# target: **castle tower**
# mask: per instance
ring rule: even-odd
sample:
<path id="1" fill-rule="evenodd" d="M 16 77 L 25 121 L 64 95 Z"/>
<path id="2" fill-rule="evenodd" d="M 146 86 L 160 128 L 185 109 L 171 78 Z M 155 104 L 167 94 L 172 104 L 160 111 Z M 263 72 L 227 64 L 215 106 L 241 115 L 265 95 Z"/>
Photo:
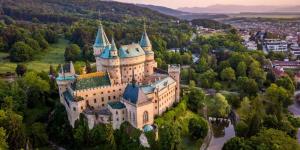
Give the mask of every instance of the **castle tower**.
<path id="1" fill-rule="evenodd" d="M 148 37 L 146 30 L 146 24 L 144 24 L 144 31 L 142 35 L 142 37 L 139 43 L 142 48 L 146 51 L 152 51 L 152 45 Z"/>
<path id="2" fill-rule="evenodd" d="M 179 102 L 180 98 L 180 66 L 179 64 L 177 65 L 168 65 L 168 73 L 176 82 L 176 93 L 175 91 L 176 102 Z"/>
<path id="3" fill-rule="evenodd" d="M 99 57 L 97 56 L 101 55 L 101 54 L 106 47 L 110 45 L 110 44 L 103 28 L 101 21 L 99 19 L 99 25 L 95 41 L 94 46 L 93 44 L 93 49 L 96 62 L 97 71 L 101 71 L 102 70 Z"/>
<path id="4" fill-rule="evenodd" d="M 70 85 L 73 80 L 74 82 L 75 78 L 75 71 L 72 61 L 68 64 L 63 65 L 62 64 L 59 72 L 59 76 L 56 79 L 57 84 L 59 89 L 60 99 L 61 103 L 63 103 L 64 105 L 63 93 L 68 90 L 67 89 L 68 85 Z"/>
<path id="5" fill-rule="evenodd" d="M 120 61 L 118 54 L 118 50 L 114 40 L 112 37 L 112 42 L 109 53 L 110 57 L 109 55 L 109 63 L 110 69 L 108 69 L 108 70 L 113 81 L 113 84 L 120 84 L 122 82 L 121 79 Z"/>
<path id="6" fill-rule="evenodd" d="M 147 76 L 152 75 L 154 71 L 154 67 L 157 67 L 157 64 L 154 59 L 154 52 L 152 50 L 152 46 L 146 31 L 146 26 L 144 23 L 144 34 L 143 32 L 142 37 L 139 43 L 141 47 L 142 47 L 145 52 L 146 59 L 144 69 L 144 75 Z"/>

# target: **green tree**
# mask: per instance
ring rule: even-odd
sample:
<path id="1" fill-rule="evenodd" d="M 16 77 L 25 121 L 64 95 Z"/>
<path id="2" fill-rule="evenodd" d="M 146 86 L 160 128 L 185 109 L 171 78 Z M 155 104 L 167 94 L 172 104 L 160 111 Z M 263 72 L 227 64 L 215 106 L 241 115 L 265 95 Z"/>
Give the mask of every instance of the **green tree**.
<path id="1" fill-rule="evenodd" d="M 46 145 L 48 142 L 48 137 L 45 126 L 44 124 L 37 122 L 32 124 L 29 131 L 30 131 L 29 137 L 30 137 L 32 141 L 33 147 L 40 147 Z"/>
<path id="2" fill-rule="evenodd" d="M 198 112 L 198 110 L 203 108 L 204 106 L 205 97 L 205 93 L 201 90 L 194 88 L 192 88 L 190 93 L 189 94 L 188 100 L 187 104 L 188 108 L 194 112 Z"/>
<path id="3" fill-rule="evenodd" d="M 189 132 L 191 136 L 194 140 L 196 140 L 200 138 L 204 138 L 207 134 L 208 130 L 208 125 L 206 121 L 204 119 L 200 118 L 200 119 L 193 118 L 191 119 L 190 119 L 188 127 L 189 128 Z"/>
<path id="4" fill-rule="evenodd" d="M 222 150 L 250 150 L 251 148 L 251 147 L 247 145 L 246 141 L 243 139 L 245 138 L 235 137 L 233 138 L 232 138 L 224 144 Z"/>
<path id="5" fill-rule="evenodd" d="M 210 116 L 217 117 L 227 117 L 228 113 L 229 115 L 230 110 L 230 106 L 227 101 L 225 97 L 222 95 L 223 94 L 217 93 L 212 102 L 209 106 L 209 110 Z"/>
<path id="6" fill-rule="evenodd" d="M 170 125 L 166 125 L 162 128 L 160 128 L 159 137 L 159 139 L 160 149 L 167 150 L 176 150 L 181 149 L 181 138 L 180 131 L 176 126 Z"/>
<path id="7" fill-rule="evenodd" d="M 295 87 L 291 78 L 289 77 L 283 77 L 279 79 L 276 81 L 276 83 L 277 85 L 284 88 L 288 91 L 289 91 L 290 94 L 293 95 L 295 91 Z"/>
<path id="8" fill-rule="evenodd" d="M 23 42 L 16 42 L 12 47 L 10 51 L 10 57 L 11 61 L 18 62 L 22 62 L 32 60 L 33 58 L 34 53 L 32 48 Z"/>
<path id="9" fill-rule="evenodd" d="M 235 72 L 235 71 L 230 67 L 223 69 L 221 73 L 221 79 L 224 80 L 228 81 L 232 81 L 236 79 Z"/>
<path id="10" fill-rule="evenodd" d="M 263 130 L 257 134 L 257 135 L 250 138 L 252 148 L 257 149 L 273 150 L 276 149 L 292 150 L 296 150 L 300 149 L 299 145 L 296 140 L 290 137 L 285 133 L 279 130 L 273 129 L 266 129 L 268 130 Z"/>
<path id="11" fill-rule="evenodd" d="M 242 61 L 243 62 L 239 62 L 239 63 L 236 70 L 237 76 L 247 76 L 247 67 L 246 63 Z"/>
<path id="12" fill-rule="evenodd" d="M 7 140 L 6 131 L 3 127 L 0 127 L 0 149 L 6 150 L 10 147 L 8 147 L 8 143 L 5 141 Z"/>
<path id="13" fill-rule="evenodd" d="M 248 126 L 244 121 L 241 121 L 237 123 L 235 129 L 237 136 L 242 137 L 246 137 L 248 132 L 249 127 Z"/>
<path id="14" fill-rule="evenodd" d="M 250 79 L 247 77 L 239 77 L 237 81 L 238 89 L 239 89 L 241 94 L 243 95 L 250 96 L 255 96 L 257 93 L 259 89 L 257 84 L 255 80 L 254 79 Z"/>
<path id="15" fill-rule="evenodd" d="M 281 87 L 279 87 L 275 84 L 270 84 L 272 85 L 268 88 L 267 89 L 265 94 L 267 101 L 268 107 L 267 111 L 268 113 L 276 115 L 278 120 L 280 120 L 282 119 L 282 115 L 283 107 L 287 107 L 288 105 L 292 103 L 292 99 L 291 99 L 289 94 L 288 91 Z"/>
<path id="16" fill-rule="evenodd" d="M 66 61 L 75 61 L 79 59 L 80 57 L 80 47 L 78 45 L 74 44 L 70 44 L 70 45 L 66 47 L 64 55 Z"/>

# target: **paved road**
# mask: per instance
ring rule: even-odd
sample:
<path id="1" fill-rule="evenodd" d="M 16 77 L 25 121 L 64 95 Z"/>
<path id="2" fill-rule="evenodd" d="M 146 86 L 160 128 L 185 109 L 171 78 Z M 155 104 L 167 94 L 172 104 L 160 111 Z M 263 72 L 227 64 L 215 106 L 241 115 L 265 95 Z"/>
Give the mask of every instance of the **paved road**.
<path id="1" fill-rule="evenodd" d="M 235 137 L 235 133 L 234 128 L 232 124 L 231 124 L 226 128 L 225 129 L 225 136 L 223 137 L 216 138 L 213 136 L 209 146 L 208 146 L 207 150 L 221 150 L 224 144 L 229 140 L 234 137 Z"/>

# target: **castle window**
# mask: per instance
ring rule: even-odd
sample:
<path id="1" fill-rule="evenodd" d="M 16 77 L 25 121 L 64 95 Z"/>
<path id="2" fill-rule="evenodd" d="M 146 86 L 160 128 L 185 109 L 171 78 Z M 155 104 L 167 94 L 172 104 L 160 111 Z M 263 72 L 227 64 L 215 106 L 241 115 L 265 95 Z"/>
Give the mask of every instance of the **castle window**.
<path id="1" fill-rule="evenodd" d="M 116 96 L 113 96 L 113 99 L 116 99 Z"/>
<path id="2" fill-rule="evenodd" d="M 121 89 L 118 90 L 121 91 Z"/>
<path id="3" fill-rule="evenodd" d="M 104 107 L 104 104 L 102 104 L 102 107 Z"/>
<path id="4" fill-rule="evenodd" d="M 98 100 L 94 99 L 94 103 L 98 102 L 96 101 Z"/>
<path id="5" fill-rule="evenodd" d="M 123 109 L 122 112 L 123 115 L 125 113 Z"/>
<path id="6" fill-rule="evenodd" d="M 103 92 L 100 93 L 103 94 Z"/>
<path id="7" fill-rule="evenodd" d="M 83 106 L 81 106 L 81 110 L 83 110 Z"/>
<path id="8" fill-rule="evenodd" d="M 118 117 L 116 120 L 119 121 Z"/>
<path id="9" fill-rule="evenodd" d="M 126 119 L 123 118 L 122 120 L 124 121 Z"/>
<path id="10" fill-rule="evenodd" d="M 107 92 L 110 93 L 110 91 Z"/>
<path id="11" fill-rule="evenodd" d="M 77 108 L 73 107 L 73 111 L 76 111 L 76 109 Z"/>
<path id="12" fill-rule="evenodd" d="M 104 101 L 104 97 L 101 98 L 102 102 Z"/>
<path id="13" fill-rule="evenodd" d="M 84 95 L 87 97 L 88 97 L 88 95 Z"/>
<path id="14" fill-rule="evenodd" d="M 149 120 L 148 116 L 148 112 L 146 110 L 143 114 L 143 123 L 147 123 Z"/>
<path id="15" fill-rule="evenodd" d="M 96 95 L 96 93 L 92 94 L 95 95 Z"/>
<path id="16" fill-rule="evenodd" d="M 116 115 L 118 115 L 118 111 L 116 111 Z"/>
<path id="17" fill-rule="evenodd" d="M 115 92 L 115 90 L 112 91 Z"/>
<path id="18" fill-rule="evenodd" d="M 111 98 L 112 97 L 108 96 L 108 100 L 111 100 Z"/>

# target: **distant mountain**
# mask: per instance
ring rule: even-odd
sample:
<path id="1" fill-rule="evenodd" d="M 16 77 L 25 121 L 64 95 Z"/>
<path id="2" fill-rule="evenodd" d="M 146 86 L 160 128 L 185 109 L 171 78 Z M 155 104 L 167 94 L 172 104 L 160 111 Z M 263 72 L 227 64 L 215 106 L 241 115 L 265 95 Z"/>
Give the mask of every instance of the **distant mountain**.
<path id="1" fill-rule="evenodd" d="M 15 19 L 26 20 L 32 21 L 30 20 L 36 19 L 41 22 L 63 22 L 68 24 L 81 19 L 94 19 L 98 18 L 98 10 L 100 10 L 101 17 L 103 20 L 107 20 L 115 22 L 122 22 L 127 20 L 131 18 L 140 19 L 147 18 L 151 20 L 162 21 L 176 20 L 178 18 L 160 13 L 147 8 L 136 6 L 138 5 L 131 4 L 112 1 L 88 0 L 0 0 L 0 16 L 3 15 L 9 16 Z"/>
<path id="2" fill-rule="evenodd" d="M 184 7 L 178 8 L 179 11 L 183 11 L 193 13 L 223 13 L 227 14 L 232 13 L 251 12 L 300 12 L 300 6 L 281 6 L 263 5 L 250 6 L 242 5 L 221 5 L 217 4 L 219 5 L 213 5 L 206 7 Z"/>
<path id="3" fill-rule="evenodd" d="M 218 14 L 200 13 L 195 13 L 182 11 L 165 7 L 161 6 L 150 5 L 138 4 L 136 5 L 143 7 L 144 7 L 160 12 L 160 13 L 176 17 L 182 19 L 190 20 L 195 19 L 212 19 L 225 18 L 229 16 Z"/>

